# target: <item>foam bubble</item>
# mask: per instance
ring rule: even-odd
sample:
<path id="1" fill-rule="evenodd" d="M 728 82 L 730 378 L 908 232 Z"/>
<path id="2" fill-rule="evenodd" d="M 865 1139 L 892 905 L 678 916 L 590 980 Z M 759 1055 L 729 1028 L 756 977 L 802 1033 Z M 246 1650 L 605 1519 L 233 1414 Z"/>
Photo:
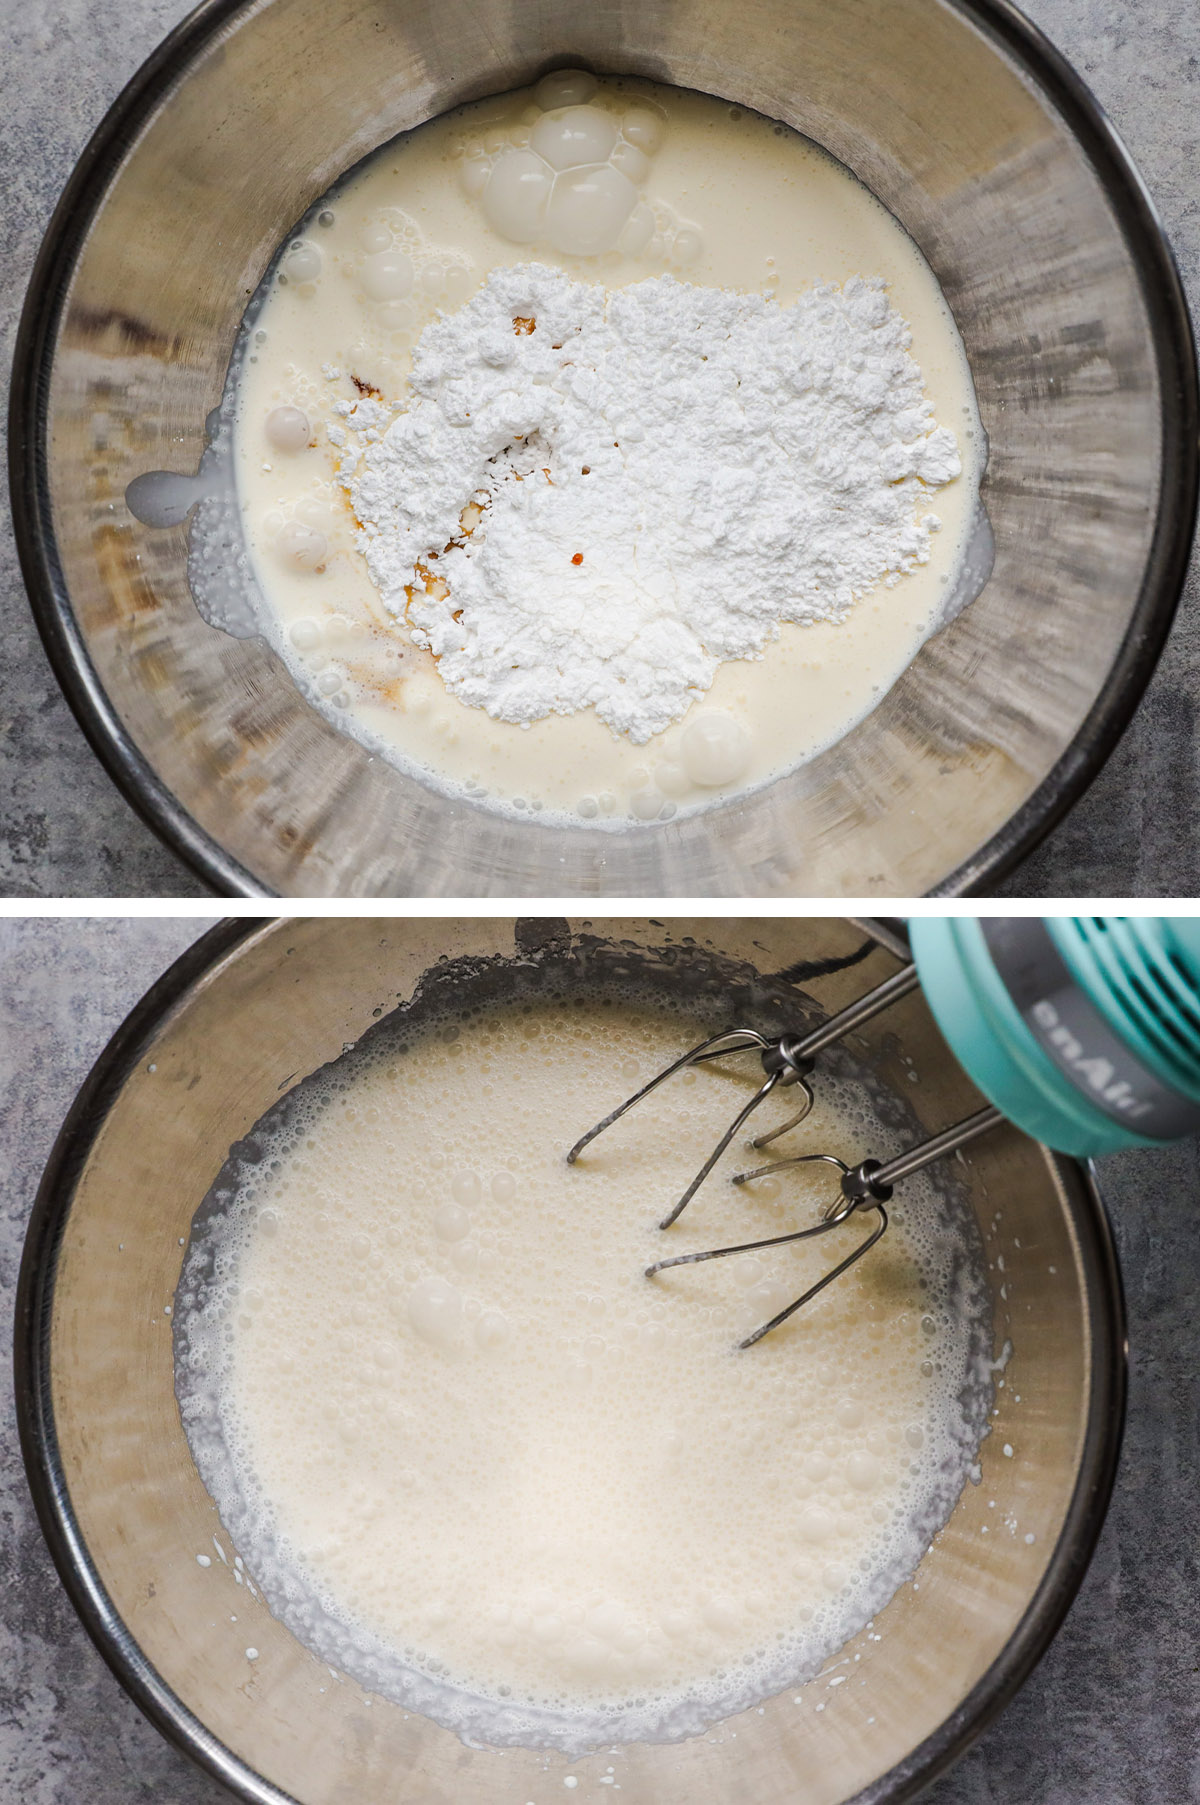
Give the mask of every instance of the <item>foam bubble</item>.
<path id="1" fill-rule="evenodd" d="M 389 248 L 364 257 L 359 273 L 359 280 L 364 292 L 373 302 L 399 302 L 412 292 L 414 281 L 414 268 L 412 259 L 401 249 Z"/>
<path id="2" fill-rule="evenodd" d="M 637 106 L 626 112 L 622 120 L 622 136 L 630 144 L 635 146 L 648 155 L 652 155 L 659 147 L 663 132 L 663 121 L 660 115 L 647 107 Z"/>
<path id="3" fill-rule="evenodd" d="M 276 537 L 276 546 L 279 553 L 287 562 L 301 569 L 315 571 L 323 565 L 328 551 L 328 543 L 325 535 L 299 520 L 291 520 L 282 527 Z"/>
<path id="4" fill-rule="evenodd" d="M 595 77 L 588 72 L 580 70 L 559 70 L 544 76 L 534 89 L 534 98 L 537 106 L 546 111 L 586 103 L 597 91 L 598 83 Z"/>
<path id="5" fill-rule="evenodd" d="M 282 268 L 291 282 L 300 283 L 314 282 L 321 276 L 324 260 L 318 247 L 306 241 L 300 241 L 293 245 L 283 260 Z"/>
<path id="6" fill-rule="evenodd" d="M 481 207 L 490 226 L 503 237 L 516 244 L 534 243 L 542 231 L 547 207 L 554 184 L 553 174 L 543 160 L 530 149 L 513 148 L 496 160 L 481 192 Z"/>
<path id="7" fill-rule="evenodd" d="M 268 441 L 274 449 L 286 452 L 294 452 L 307 448 L 311 435 L 311 427 L 307 416 L 301 409 L 283 404 L 273 409 L 266 417 L 265 431 Z"/>
<path id="8" fill-rule="evenodd" d="M 557 172 L 583 165 L 604 163 L 616 144 L 617 128 L 610 115 L 598 108 L 580 104 L 544 115 L 534 128 L 529 147 Z"/>
<path id="9" fill-rule="evenodd" d="M 726 710 L 704 709 L 693 716 L 680 738 L 680 754 L 684 769 L 693 782 L 702 786 L 713 787 L 737 781 L 749 766 L 752 749 L 750 734 L 744 725 Z"/>

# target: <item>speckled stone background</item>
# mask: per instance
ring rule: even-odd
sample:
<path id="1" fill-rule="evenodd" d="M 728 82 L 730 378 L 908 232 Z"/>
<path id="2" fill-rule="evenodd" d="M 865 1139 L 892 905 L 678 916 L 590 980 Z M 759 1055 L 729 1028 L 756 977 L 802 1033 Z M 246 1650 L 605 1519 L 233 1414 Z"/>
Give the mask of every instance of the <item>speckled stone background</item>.
<path id="1" fill-rule="evenodd" d="M 202 895 L 198 881 L 135 816 L 93 757 L 54 681 L 26 607 L 10 531 L 3 526 L 0 540 L 0 895 Z M 154 45 L 188 11 L 188 0 L 0 0 L 0 64 L 8 76 L 0 119 L 0 206 L 5 254 L 0 266 L 0 332 L 11 347 L 29 270 L 54 203 L 76 158 L 106 108 Z M 1014 896 L 1200 895 L 1200 836 L 1193 831 L 1199 751 L 1200 625 L 1196 565 L 1170 646 L 1132 727 L 1087 798 L 1005 887 Z M 1126 140 L 1160 208 L 1194 300 L 1200 295 L 1200 66 L 1200 5 L 1186 0 L 1032 0 L 1026 8 L 1085 76 Z"/>
<path id="2" fill-rule="evenodd" d="M 1122 1469 L 1099 1551 L 1064 1628 L 1024 1690 L 961 1763 L 926 1794 L 929 1805 L 1177 1805 L 1200 1798 L 1200 1670 L 1196 1632 L 1200 1555 L 1200 1478 L 1196 1404 L 1200 1375 L 1200 1331 L 1194 1302 L 1200 1288 L 1200 1148 L 1108 1158 L 1100 1175 L 1117 1227 L 1128 1293 L 1132 1350 L 1130 1409 Z M 91 1646 L 58 1583 L 36 1525 L 19 1458 L 11 1397 L 0 1394 L 0 1802 L 27 1805 L 217 1805 L 229 1795 L 173 1751 L 138 1714 Z M 7 1340 L 23 1232 L 44 1161 L 78 1084 L 130 1005 L 207 922 L 87 920 L 0 922 L 0 1335 Z"/>

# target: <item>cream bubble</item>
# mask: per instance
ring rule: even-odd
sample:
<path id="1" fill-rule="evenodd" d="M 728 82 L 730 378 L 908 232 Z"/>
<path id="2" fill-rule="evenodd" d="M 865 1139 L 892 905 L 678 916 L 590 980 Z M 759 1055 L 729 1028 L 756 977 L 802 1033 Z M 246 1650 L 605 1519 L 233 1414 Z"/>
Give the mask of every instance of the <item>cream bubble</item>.
<path id="1" fill-rule="evenodd" d="M 559 176 L 555 182 L 546 212 L 546 234 L 554 248 L 565 254 L 583 256 L 598 255 L 615 247 L 625 224 L 637 202 L 637 192 L 628 178 L 606 163 L 587 168 L 572 169 Z"/>
<path id="2" fill-rule="evenodd" d="M 553 174 L 544 161 L 531 150 L 514 148 L 500 155 L 492 166 L 487 182 L 480 196 L 482 211 L 487 222 L 501 237 L 518 244 L 531 243 L 541 235 L 554 181 Z"/>
<path id="3" fill-rule="evenodd" d="M 703 1619 L 709 1628 L 721 1633 L 726 1633 L 737 1628 L 740 1622 L 741 1614 L 733 1600 L 727 1597 L 717 1597 L 706 1602 L 702 1608 Z"/>
<path id="4" fill-rule="evenodd" d="M 410 1325 L 419 1336 L 430 1345 L 446 1350 L 455 1345 L 461 1332 L 462 1318 L 462 1295 L 456 1288 L 440 1277 L 430 1276 L 418 1281 L 410 1293 L 407 1302 L 407 1314 Z"/>
<path id="5" fill-rule="evenodd" d="M 617 1642 L 626 1626 L 626 1614 L 619 1605 L 611 1599 L 606 1599 L 592 1607 L 586 1614 L 585 1625 L 592 1635 L 612 1643 Z"/>
<path id="6" fill-rule="evenodd" d="M 503 1203 L 511 1202 L 516 1195 L 516 1181 L 512 1173 L 503 1170 L 492 1177 L 490 1186 L 493 1198 L 498 1202 Z"/>
<path id="7" fill-rule="evenodd" d="M 311 427 L 308 417 L 301 409 L 288 405 L 274 407 L 265 419 L 265 431 L 268 441 L 274 449 L 291 453 L 307 448 L 311 438 Z"/>
<path id="8" fill-rule="evenodd" d="M 597 108 L 581 105 L 546 114 L 538 122 L 531 135 L 530 148 L 557 172 L 605 162 L 616 142 L 616 126 L 608 114 Z"/>
<path id="9" fill-rule="evenodd" d="M 322 566 L 327 555 L 328 547 L 325 535 L 296 519 L 285 524 L 277 535 L 276 545 L 281 555 L 290 563 L 303 570 L 316 570 Z"/>
<path id="10" fill-rule="evenodd" d="M 459 177 L 461 185 L 469 197 L 473 199 L 480 198 L 488 184 L 491 171 L 491 166 L 487 159 L 481 155 L 463 159 L 460 166 Z"/>
<path id="11" fill-rule="evenodd" d="M 486 1310 L 479 1316 L 474 1329 L 474 1335 L 477 1346 L 483 1351 L 492 1352 L 504 1347 L 511 1341 L 513 1331 L 510 1323 L 503 1313 L 496 1310 Z"/>
<path id="12" fill-rule="evenodd" d="M 779 1178 L 769 1174 L 765 1174 L 761 1177 L 756 1178 L 751 1181 L 751 1194 L 760 1200 L 769 1201 L 777 1199 L 781 1194 L 782 1187 Z"/>
<path id="13" fill-rule="evenodd" d="M 450 1187 L 452 1195 L 456 1202 L 466 1208 L 476 1207 L 480 1199 L 482 1188 L 478 1174 L 469 1169 L 459 1169 L 452 1174 Z"/>
<path id="14" fill-rule="evenodd" d="M 800 1514 L 797 1525 L 798 1532 L 802 1540 L 817 1545 L 824 1545 L 835 1535 L 837 1527 L 836 1519 L 828 1509 L 818 1504 L 810 1504 Z"/>
<path id="15" fill-rule="evenodd" d="M 289 631 L 289 637 L 299 651 L 312 651 L 322 641 L 323 631 L 319 623 L 311 618 L 303 618 L 293 623 Z"/>
<path id="16" fill-rule="evenodd" d="M 617 169 L 638 187 L 645 182 L 650 170 L 650 161 L 647 155 L 635 145 L 627 142 L 622 142 L 615 146 L 608 159 L 613 167 Z"/>
<path id="17" fill-rule="evenodd" d="M 414 279 L 413 260 L 403 250 L 393 248 L 365 256 L 359 270 L 359 281 L 364 293 L 373 301 L 388 302 L 401 300 L 412 291 Z"/>
<path id="18" fill-rule="evenodd" d="M 359 245 L 364 252 L 375 254 L 392 248 L 393 236 L 391 230 L 380 222 L 371 222 L 364 226 L 359 235 Z"/>
<path id="19" fill-rule="evenodd" d="M 748 768 L 753 749 L 750 735 L 744 726 L 725 710 L 705 709 L 696 714 L 682 734 L 680 744 L 681 761 L 692 782 L 704 787 L 714 787 L 737 781 Z"/>
<path id="20" fill-rule="evenodd" d="M 455 1201 L 442 1205 L 437 1211 L 434 1218 L 435 1231 L 439 1239 L 449 1243 L 460 1241 L 470 1232 L 471 1220 L 468 1210 Z"/>
<path id="21" fill-rule="evenodd" d="M 621 121 L 621 131 L 625 141 L 652 156 L 661 143 L 664 126 L 661 116 L 649 108 L 637 106 L 626 112 Z"/>
<path id="22" fill-rule="evenodd" d="M 874 1489 L 881 1476 L 881 1467 L 879 1459 L 874 1455 L 865 1451 L 858 1451 L 850 1456 L 846 1464 L 846 1473 L 851 1486 L 863 1491 Z"/>
<path id="23" fill-rule="evenodd" d="M 316 246 L 306 241 L 292 248 L 285 257 L 282 266 L 290 281 L 297 283 L 314 282 L 321 276 L 323 265 L 323 255 Z"/>
<path id="24" fill-rule="evenodd" d="M 665 796 L 678 797 L 685 793 L 689 786 L 690 781 L 686 771 L 681 764 L 672 760 L 662 762 L 654 768 L 653 779 Z"/>
<path id="25" fill-rule="evenodd" d="M 566 69 L 551 72 L 542 78 L 533 90 L 536 107 L 546 112 L 586 103 L 597 92 L 598 82 L 594 75 L 582 70 Z"/>
<path id="26" fill-rule="evenodd" d="M 462 1240 L 451 1245 L 451 1259 L 457 1270 L 464 1274 L 469 1274 L 478 1270 L 480 1254 L 478 1246 L 471 1240 Z"/>
<path id="27" fill-rule="evenodd" d="M 747 1296 L 746 1303 L 748 1311 L 756 1323 L 770 1321 L 793 1301 L 795 1296 L 795 1287 L 777 1278 L 756 1286 Z"/>

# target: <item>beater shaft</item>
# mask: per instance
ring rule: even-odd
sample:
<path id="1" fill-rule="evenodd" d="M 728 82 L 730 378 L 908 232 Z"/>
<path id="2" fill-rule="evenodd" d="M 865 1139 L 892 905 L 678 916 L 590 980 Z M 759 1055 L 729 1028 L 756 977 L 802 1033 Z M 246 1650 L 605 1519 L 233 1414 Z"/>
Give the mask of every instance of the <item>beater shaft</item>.
<path id="1" fill-rule="evenodd" d="M 969 1117 L 929 1138 L 885 1163 L 872 1159 L 865 1160 L 852 1170 L 844 1168 L 843 1193 L 849 1198 L 889 1200 L 895 1185 L 938 1159 L 953 1153 L 1006 1120 L 1000 1109 L 988 1106 Z M 732 1182 L 739 1185 L 820 1156 L 799 1155 L 775 1161 L 733 1176 Z"/>
<path id="2" fill-rule="evenodd" d="M 797 1062 L 810 1065 L 821 1052 L 914 990 L 920 981 L 915 967 L 910 964 L 839 1012 L 794 1044 L 792 1051 Z M 812 1092 L 805 1086 L 808 1101 L 805 1107 L 775 1128 L 753 1139 L 750 1144 L 758 1151 L 798 1126 L 813 1105 Z"/>
<path id="3" fill-rule="evenodd" d="M 862 1181 L 866 1192 L 873 1197 L 890 1198 L 895 1185 L 939 1159 L 954 1153 L 980 1136 L 1005 1122 L 1006 1118 L 998 1108 L 988 1106 L 885 1163 L 866 1161 L 845 1175 L 842 1186 L 848 1196 L 857 1195 L 855 1188 L 866 1167 L 872 1168 Z M 740 1182 L 754 1174 L 745 1174 L 733 1182 Z"/>
<path id="4" fill-rule="evenodd" d="M 918 988 L 920 980 L 915 965 L 909 964 L 857 1000 L 846 1006 L 809 1034 L 798 1040 L 795 1050 L 800 1059 L 814 1060 L 818 1054 Z"/>

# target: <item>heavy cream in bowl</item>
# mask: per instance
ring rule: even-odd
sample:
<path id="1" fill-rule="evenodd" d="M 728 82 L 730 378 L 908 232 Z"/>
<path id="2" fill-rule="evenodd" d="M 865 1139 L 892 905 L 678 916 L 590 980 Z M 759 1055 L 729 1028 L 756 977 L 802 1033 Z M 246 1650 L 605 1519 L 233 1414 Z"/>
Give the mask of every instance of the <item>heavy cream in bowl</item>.
<path id="1" fill-rule="evenodd" d="M 905 1584 L 953 1507 L 976 1457 L 992 1397 L 988 1292 L 973 1217 L 949 1180 L 911 1179 L 880 1246 L 787 1325 L 745 1351 L 736 1342 L 788 1303 L 866 1231 L 858 1223 L 793 1247 L 644 1276 L 663 1255 L 758 1238 L 815 1221 L 837 1178 L 829 1166 L 788 1169 L 739 1190 L 728 1181 L 747 1156 L 735 1148 L 670 1232 L 656 1226 L 755 1082 L 754 1061 L 732 1060 L 684 1075 L 568 1168 L 564 1151 L 581 1131 L 701 1036 L 696 1016 L 618 985 L 489 1004 L 407 1006 L 285 1097 L 234 1150 L 194 1224 L 175 1306 L 176 1385 L 189 1443 L 246 1574 L 314 1658 L 476 1742 L 581 1750 L 606 1742 L 683 1738 L 810 1677 Z M 855 1073 L 823 1074 L 811 1122 L 775 1147 L 885 1156 L 903 1144 L 902 1116 Z"/>
<path id="2" fill-rule="evenodd" d="M 201 484 L 189 572 L 200 607 L 218 624 L 267 636 L 313 704 L 374 751 L 439 790 L 504 813 L 630 829 L 763 786 L 844 736 L 987 577 L 989 538 L 978 500 L 985 449 L 964 348 L 933 272 L 895 218 L 840 164 L 789 128 L 711 97 L 636 80 L 560 70 L 531 89 L 462 107 L 386 145 L 329 191 L 289 238 L 249 310 Z"/>

